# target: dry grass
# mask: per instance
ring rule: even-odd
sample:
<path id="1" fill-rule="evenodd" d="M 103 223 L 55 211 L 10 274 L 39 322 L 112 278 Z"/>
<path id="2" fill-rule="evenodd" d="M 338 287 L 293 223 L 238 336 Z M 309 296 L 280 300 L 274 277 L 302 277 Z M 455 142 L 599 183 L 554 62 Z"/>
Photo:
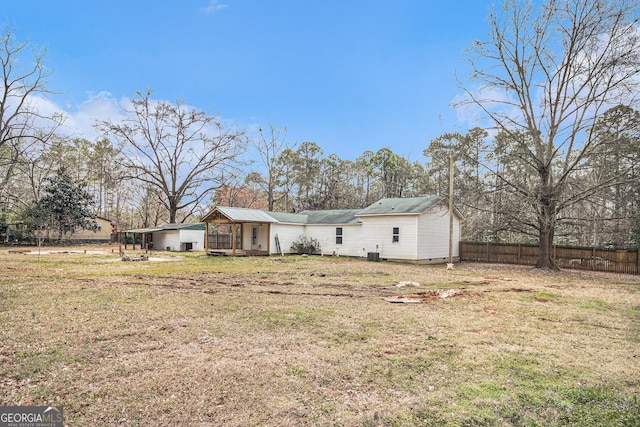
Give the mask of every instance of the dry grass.
<path id="1" fill-rule="evenodd" d="M 122 262 L 110 252 L 30 255 L 3 252 L 0 258 L 0 405 L 63 404 L 69 425 L 323 426 L 506 425 L 640 425 L 640 277 L 570 271 L 553 273 L 518 267 L 465 263 L 448 272 L 443 266 L 416 266 L 327 257 L 239 258 L 186 255 L 173 262 Z M 382 298 L 410 294 L 420 304 L 391 304 Z M 402 281 L 418 282 L 420 286 L 396 287 Z M 441 290 L 456 289 L 449 298 L 440 298 Z"/>

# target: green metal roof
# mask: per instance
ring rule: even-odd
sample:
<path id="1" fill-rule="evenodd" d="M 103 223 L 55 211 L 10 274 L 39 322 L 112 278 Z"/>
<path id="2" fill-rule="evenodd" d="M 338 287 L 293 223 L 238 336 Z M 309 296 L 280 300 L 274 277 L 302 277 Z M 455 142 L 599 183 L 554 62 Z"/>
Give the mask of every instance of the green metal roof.
<path id="1" fill-rule="evenodd" d="M 134 233 L 143 234 L 157 232 L 161 231 L 180 230 L 205 230 L 205 223 L 190 223 L 186 224 L 182 223 L 174 223 L 170 224 L 161 225 L 153 227 L 127 230 L 123 232 L 130 233 Z"/>
<path id="2" fill-rule="evenodd" d="M 308 216 L 307 224 L 313 225 L 314 224 L 345 224 L 360 223 L 359 219 L 356 217 L 357 209 L 338 209 L 334 210 L 304 211 L 300 213 Z"/>
<path id="3" fill-rule="evenodd" d="M 303 224 L 307 224 L 308 216 L 301 213 L 293 213 L 271 212 L 264 212 L 268 215 L 273 218 L 277 222 L 282 223 Z"/>
<path id="4" fill-rule="evenodd" d="M 351 209 L 339 209 L 335 210 L 321 210 L 317 211 L 307 210 L 297 213 L 265 212 L 279 222 L 281 223 L 304 224 L 308 225 L 321 224 L 344 224 L 359 223 L 359 221 L 355 214 L 359 210 Z"/>
<path id="5" fill-rule="evenodd" d="M 400 198 L 384 198 L 357 212 L 357 216 L 372 215 L 414 214 L 419 214 L 423 213 L 444 199 L 444 197 L 438 196 L 428 196 L 424 197 Z"/>
<path id="6" fill-rule="evenodd" d="M 128 233 L 132 233 L 145 234 L 160 231 L 163 229 L 156 227 L 153 228 L 142 228 L 136 229 L 124 230 L 123 232 Z"/>
<path id="7" fill-rule="evenodd" d="M 399 198 L 384 198 L 363 209 L 307 210 L 297 213 L 270 212 L 257 209 L 217 206 L 205 219 L 217 210 L 232 222 L 284 223 L 310 225 L 357 224 L 361 222 L 359 216 L 376 215 L 421 214 L 445 199 L 441 196 L 427 196 L 425 197 Z"/>

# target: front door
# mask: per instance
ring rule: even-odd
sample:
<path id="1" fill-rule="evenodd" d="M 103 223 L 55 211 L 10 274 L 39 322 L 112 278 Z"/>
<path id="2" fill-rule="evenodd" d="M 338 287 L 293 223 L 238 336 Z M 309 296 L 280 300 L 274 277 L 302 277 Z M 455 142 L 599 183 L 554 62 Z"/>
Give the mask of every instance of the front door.
<path id="1" fill-rule="evenodd" d="M 259 246 L 258 239 L 258 226 L 254 225 L 253 227 L 252 225 L 251 244 L 251 249 L 254 250 L 258 250 L 258 244 Z"/>

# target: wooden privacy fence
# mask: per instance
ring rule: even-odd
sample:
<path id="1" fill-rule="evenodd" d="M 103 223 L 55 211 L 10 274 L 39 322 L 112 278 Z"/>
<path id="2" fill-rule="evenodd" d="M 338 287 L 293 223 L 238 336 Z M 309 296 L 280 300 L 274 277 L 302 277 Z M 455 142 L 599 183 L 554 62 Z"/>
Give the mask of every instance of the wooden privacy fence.
<path id="1" fill-rule="evenodd" d="M 622 250 L 601 248 L 585 247 L 553 246 L 553 257 L 560 268 L 580 269 L 630 274 L 640 274 L 640 250 Z M 536 265 L 539 250 L 538 245 L 462 241 L 460 245 L 460 261 L 467 261 L 527 265 Z"/>

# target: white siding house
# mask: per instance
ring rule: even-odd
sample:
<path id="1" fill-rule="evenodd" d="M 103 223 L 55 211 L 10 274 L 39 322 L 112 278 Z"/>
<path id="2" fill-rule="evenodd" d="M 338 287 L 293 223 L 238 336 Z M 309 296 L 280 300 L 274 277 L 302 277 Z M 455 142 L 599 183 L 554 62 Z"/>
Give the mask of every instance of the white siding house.
<path id="1" fill-rule="evenodd" d="M 205 223 L 198 223 L 196 224 L 167 224 L 150 228 L 136 229 L 124 231 L 125 235 L 133 235 L 134 242 L 140 243 L 142 248 L 148 247 L 154 250 L 177 251 L 204 251 L 205 247 Z"/>
<path id="2" fill-rule="evenodd" d="M 432 259 L 437 258 L 443 253 L 448 253 L 449 247 L 449 222 L 448 207 L 444 206 L 438 206 L 424 215 L 420 216 L 418 227 L 418 235 L 423 237 L 418 242 L 418 256 L 422 259 Z M 458 222 L 458 226 L 454 226 L 453 233 L 453 257 L 459 257 L 459 244 L 461 237 L 461 228 Z"/>
<path id="3" fill-rule="evenodd" d="M 417 248 L 418 235 L 417 216 L 370 216 L 363 219 L 362 234 L 361 232 L 363 248 L 368 252 L 375 252 L 379 253 L 381 258 L 396 259 L 418 259 Z"/>
<path id="4" fill-rule="evenodd" d="M 291 253 L 291 247 L 298 237 L 306 233 L 304 224 L 286 223 L 284 224 L 275 224 L 271 225 L 270 248 L 270 254 L 278 254 L 278 252 L 276 241 L 276 236 L 280 247 L 283 253 Z"/>
<path id="5" fill-rule="evenodd" d="M 209 252 L 223 253 L 230 250 L 236 253 L 265 255 L 292 252 L 291 246 L 303 234 L 319 241 L 323 254 L 359 257 L 367 257 L 373 254 L 380 259 L 426 263 L 446 262 L 449 258 L 449 210 L 445 198 L 437 196 L 410 198 L 385 198 L 363 209 L 307 211 L 296 213 L 278 213 L 251 209 L 218 206 L 203 218 L 207 226 L 206 234 L 210 236 L 209 224 L 230 224 L 238 245 L 222 248 L 206 247 Z M 453 259 L 459 258 L 459 248 L 461 216 L 454 208 L 453 217 Z M 224 241 L 233 242 L 233 237 Z"/>

